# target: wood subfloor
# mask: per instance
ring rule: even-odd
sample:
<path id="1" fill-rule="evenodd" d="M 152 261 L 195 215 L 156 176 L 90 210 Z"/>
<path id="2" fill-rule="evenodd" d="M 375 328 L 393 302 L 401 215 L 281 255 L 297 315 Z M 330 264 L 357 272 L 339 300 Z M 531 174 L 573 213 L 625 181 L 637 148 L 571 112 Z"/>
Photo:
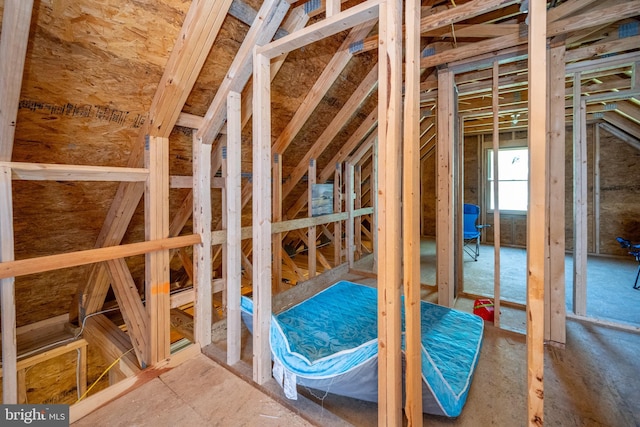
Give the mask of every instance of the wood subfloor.
<path id="1" fill-rule="evenodd" d="M 92 427 L 101 426 L 117 427 L 148 426 L 160 427 L 189 426 L 289 426 L 298 427 L 311 426 L 308 422 L 256 388 L 234 375 L 201 353 L 179 366 L 110 403 L 71 425 Z"/>

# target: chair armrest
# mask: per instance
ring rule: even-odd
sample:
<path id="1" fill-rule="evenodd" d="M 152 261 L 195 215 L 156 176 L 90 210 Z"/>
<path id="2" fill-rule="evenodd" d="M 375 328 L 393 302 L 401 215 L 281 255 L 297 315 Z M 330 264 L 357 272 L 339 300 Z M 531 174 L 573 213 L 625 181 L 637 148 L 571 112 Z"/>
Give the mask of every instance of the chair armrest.
<path id="1" fill-rule="evenodd" d="M 491 224 L 482 224 L 480 225 L 476 225 L 476 228 L 479 229 L 488 228 L 492 226 Z"/>

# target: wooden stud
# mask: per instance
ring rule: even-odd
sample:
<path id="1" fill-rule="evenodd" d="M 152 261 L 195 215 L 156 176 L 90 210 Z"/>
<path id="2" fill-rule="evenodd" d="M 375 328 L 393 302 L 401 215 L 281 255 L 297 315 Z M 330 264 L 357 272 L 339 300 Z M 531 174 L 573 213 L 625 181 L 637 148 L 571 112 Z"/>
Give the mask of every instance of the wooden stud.
<path id="1" fill-rule="evenodd" d="M 423 419 L 422 408 L 421 329 L 420 274 L 420 102 L 419 98 L 420 74 L 420 0 L 407 0 L 405 16 L 406 33 L 405 74 L 405 92 L 402 166 L 402 205 L 403 273 L 405 324 L 405 413 L 409 426 L 421 426 Z"/>
<path id="2" fill-rule="evenodd" d="M 241 315 L 240 308 L 241 286 L 241 159 L 242 138 L 241 133 L 241 101 L 239 93 L 231 92 L 227 102 L 227 142 L 225 184 L 223 195 L 226 200 L 227 234 L 227 239 L 225 247 L 226 257 L 227 311 L 227 363 L 232 365 L 240 360 L 241 348 Z"/>
<path id="3" fill-rule="evenodd" d="M 436 278 L 438 289 L 438 303 L 451 308 L 454 303 L 454 251 L 455 245 L 453 221 L 454 205 L 453 185 L 454 177 L 453 141 L 454 137 L 454 90 L 453 73 L 446 69 L 439 69 L 438 73 L 437 156 L 437 191 L 436 230 L 437 266 Z"/>
<path id="4" fill-rule="evenodd" d="M 360 164 L 356 164 L 354 167 L 354 210 L 362 208 L 362 172 Z M 356 216 L 354 219 L 354 241 L 355 259 L 360 259 L 362 256 L 362 235 L 361 231 L 362 225 L 362 220 L 360 216 Z"/>
<path id="5" fill-rule="evenodd" d="M 308 228 L 308 271 L 309 278 L 315 277 L 317 271 L 316 262 L 317 243 L 316 226 L 314 225 Z M 313 217 L 313 187 L 316 183 L 316 164 L 315 159 L 310 159 L 308 170 L 308 217 Z"/>
<path id="6" fill-rule="evenodd" d="M 345 163 L 345 196 L 346 212 L 348 213 L 348 217 L 345 223 L 345 229 L 346 237 L 345 246 L 347 262 L 350 268 L 354 268 L 354 166 L 350 163 Z"/>
<path id="7" fill-rule="evenodd" d="M 475 0 L 449 9 L 445 9 L 440 12 L 430 14 L 421 19 L 420 28 L 421 33 L 425 33 L 443 27 L 447 27 L 456 22 L 462 21 L 499 9 L 500 9 L 519 2 L 516 0 Z"/>
<path id="8" fill-rule="evenodd" d="M 282 201 L 283 197 L 282 192 L 282 155 L 275 153 L 273 154 L 272 183 L 273 190 L 272 209 L 273 223 L 282 221 Z M 275 233 L 272 235 L 273 243 L 273 256 L 274 262 L 273 269 L 273 291 L 278 293 L 282 285 L 282 233 Z"/>
<path id="9" fill-rule="evenodd" d="M 342 164 L 338 161 L 335 165 L 334 184 L 334 213 L 338 213 L 342 212 L 343 207 L 342 198 L 343 200 L 342 181 Z M 342 264 L 343 255 L 342 242 L 342 225 L 341 221 L 336 221 L 334 224 L 334 266 L 336 267 Z"/>
<path id="10" fill-rule="evenodd" d="M 549 107 L 548 118 L 549 122 L 548 181 L 549 207 L 548 236 L 548 285 L 545 292 L 545 299 L 548 303 L 545 327 L 545 339 L 564 345 L 566 341 L 565 266 L 565 226 L 564 221 L 556 221 L 552 218 L 565 218 L 565 131 L 564 108 L 565 92 L 565 44 L 549 49 Z"/>
<path id="11" fill-rule="evenodd" d="M 0 37 L 0 161 L 11 161 L 23 73 L 27 48 L 33 4 L 33 0 L 9 0 L 4 2 L 2 21 L 2 37 Z M 0 294 L 2 337 L 2 365 L 5 372 L 3 380 L 3 404 L 18 404 L 17 350 L 16 339 L 15 278 L 8 277 L 0 280 Z M 0 166 L 0 262 L 14 261 L 14 247 L 11 169 L 5 166 Z"/>
<path id="12" fill-rule="evenodd" d="M 77 378 L 78 388 L 78 393 L 81 397 L 86 393 L 87 387 L 87 345 L 85 341 L 85 344 L 77 349 L 79 356 L 77 360 L 78 380 Z"/>
<path id="13" fill-rule="evenodd" d="M 253 196 L 252 200 L 253 242 L 253 293 L 255 308 L 253 319 L 253 349 L 254 353 L 253 364 L 253 380 L 259 384 L 263 384 L 271 378 L 271 354 L 269 340 L 271 309 L 271 293 L 272 276 L 271 263 L 272 259 L 271 240 L 271 113 L 270 62 L 269 58 L 258 53 L 258 47 L 254 52 L 253 65 L 254 69 L 253 78 L 254 101 L 253 128 Z"/>
<path id="14" fill-rule="evenodd" d="M 576 315 L 586 316 L 586 291 L 587 243 L 588 229 L 587 218 L 588 214 L 587 201 L 588 194 L 587 187 L 587 162 L 586 119 L 585 102 L 581 96 L 581 80 L 580 73 L 574 73 L 574 90 L 573 103 L 574 107 L 573 124 L 574 169 L 573 173 L 574 185 L 573 233 L 574 237 L 573 260 L 573 310 Z"/>
<path id="15" fill-rule="evenodd" d="M 402 250 L 400 246 L 401 226 L 401 186 L 402 168 L 401 164 L 402 118 L 402 0 L 388 0 L 380 5 L 379 38 L 379 57 L 387 59 L 379 62 L 378 131 L 378 140 L 381 148 L 378 191 L 379 203 L 379 258 L 385 261 L 378 266 L 378 421 L 381 425 L 402 425 L 402 379 L 401 330 Z"/>
<path id="16" fill-rule="evenodd" d="M 493 201 L 494 205 L 493 218 L 494 264 L 494 290 L 493 294 L 494 304 L 494 327 L 500 327 L 500 302 L 501 294 L 500 281 L 501 277 L 500 250 L 501 247 L 500 242 L 501 231 L 500 227 L 499 170 L 498 163 L 500 145 L 499 142 L 499 125 L 498 121 L 499 117 L 499 62 L 495 61 L 493 65 L 492 96 L 493 124 L 492 144 L 493 154 L 493 192 L 494 196 Z"/>
<path id="17" fill-rule="evenodd" d="M 145 295 L 147 312 L 149 316 L 149 323 L 148 327 L 149 339 L 147 343 L 149 347 L 149 363 L 153 365 L 170 356 L 170 344 L 169 317 L 170 303 L 169 250 L 163 250 L 145 254 Z M 150 136 L 145 147 L 145 159 L 149 172 L 149 178 L 145 186 L 145 237 L 147 241 L 169 237 L 169 143 L 168 138 Z"/>
<path id="18" fill-rule="evenodd" d="M 17 355 L 16 326 L 15 289 L 15 274 L 4 277 L 0 276 L 0 293 L 2 336 L 2 365 L 4 373 L 3 382 L 3 403 L 10 404 L 18 404 Z M 12 194 L 11 169 L 0 165 L 0 261 L 2 265 L 13 260 L 14 254 L 13 211 Z"/>
<path id="19" fill-rule="evenodd" d="M 194 287 L 196 292 L 195 305 L 195 329 L 194 333 L 196 341 L 203 347 L 211 343 L 211 330 L 212 318 L 211 313 L 213 305 L 211 284 L 212 280 L 211 225 L 212 210 L 211 203 L 211 152 L 212 148 L 210 144 L 203 144 L 196 136 L 195 131 L 192 138 L 193 144 L 193 229 L 201 238 L 201 243 L 193 247 L 194 267 Z"/>
<path id="20" fill-rule="evenodd" d="M 372 149 L 372 170 L 371 189 L 373 209 L 372 216 L 372 226 L 373 254 L 373 271 L 377 271 L 378 261 L 378 223 L 379 225 L 378 216 L 378 173 L 379 169 L 378 142 L 377 137 L 374 141 Z"/>
<path id="21" fill-rule="evenodd" d="M 341 1 L 339 0 L 326 0 L 325 5 L 326 3 L 326 17 L 328 18 L 340 12 L 341 6 Z"/>
<path id="22" fill-rule="evenodd" d="M 21 369 L 17 371 L 17 379 L 18 399 L 17 404 L 26 404 L 27 402 L 26 374 L 26 369 Z"/>
<path id="23" fill-rule="evenodd" d="M 545 227 L 549 213 L 546 196 L 547 157 L 546 148 L 547 97 L 546 2 L 539 0 L 532 0 L 529 6 L 529 125 L 528 129 L 530 161 L 529 200 L 527 220 L 527 331 L 528 425 L 538 427 L 544 424 L 544 319 L 545 240 Z"/>

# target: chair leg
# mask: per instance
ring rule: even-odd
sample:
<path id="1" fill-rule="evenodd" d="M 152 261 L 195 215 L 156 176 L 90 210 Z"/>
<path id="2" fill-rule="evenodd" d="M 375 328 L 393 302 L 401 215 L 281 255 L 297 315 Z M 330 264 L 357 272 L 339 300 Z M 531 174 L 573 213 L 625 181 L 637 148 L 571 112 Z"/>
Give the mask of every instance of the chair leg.
<path id="1" fill-rule="evenodd" d="M 477 261 L 477 259 L 479 255 L 479 238 L 480 237 L 476 238 L 476 247 L 474 261 Z"/>
<path id="2" fill-rule="evenodd" d="M 638 285 L 638 281 L 640 276 L 640 264 L 639 262 L 638 270 L 635 281 L 633 288 L 637 290 L 640 289 L 640 285 Z"/>

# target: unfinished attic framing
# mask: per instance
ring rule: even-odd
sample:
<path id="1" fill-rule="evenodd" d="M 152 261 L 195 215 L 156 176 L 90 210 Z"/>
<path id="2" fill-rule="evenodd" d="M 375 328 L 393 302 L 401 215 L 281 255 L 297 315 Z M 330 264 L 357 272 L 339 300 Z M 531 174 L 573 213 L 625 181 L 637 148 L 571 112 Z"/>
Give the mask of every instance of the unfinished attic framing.
<path id="1" fill-rule="evenodd" d="M 240 295 L 252 295 L 256 305 L 253 341 L 253 380 L 260 385 L 272 379 L 268 324 L 272 313 L 326 286 L 347 273 L 378 279 L 379 425 L 402 425 L 403 410 L 410 425 L 422 424 L 419 309 L 421 289 L 430 288 L 441 305 L 453 307 L 458 298 L 477 296 L 466 290 L 463 279 L 462 214 L 463 203 L 488 204 L 491 194 L 499 194 L 497 162 L 493 191 L 487 186 L 486 154 L 523 141 L 529 152 L 528 210 L 520 214 L 484 208 L 481 221 L 492 226 L 483 238 L 494 247 L 495 326 L 500 326 L 500 298 L 500 246 L 527 247 L 527 302 L 528 424 L 543 423 L 544 341 L 565 346 L 566 318 L 605 323 L 587 315 L 586 255 L 627 256 L 610 241 L 620 234 L 640 236 L 640 226 L 628 217 L 640 209 L 634 187 L 606 185 L 605 158 L 637 169 L 640 144 L 640 1 L 538 0 L 396 1 L 179 0 L 132 2 L 0 0 L 0 261 L 3 403 L 68 403 L 76 420 L 118 395 L 222 341 L 228 365 L 241 363 Z M 435 283 L 420 283 L 420 236 L 435 237 L 437 252 Z M 573 255 L 573 313 L 565 309 L 565 249 Z M 406 316 L 406 383 L 403 391 L 400 317 L 402 294 Z M 324 212 L 317 214 L 318 191 L 324 191 Z"/>

